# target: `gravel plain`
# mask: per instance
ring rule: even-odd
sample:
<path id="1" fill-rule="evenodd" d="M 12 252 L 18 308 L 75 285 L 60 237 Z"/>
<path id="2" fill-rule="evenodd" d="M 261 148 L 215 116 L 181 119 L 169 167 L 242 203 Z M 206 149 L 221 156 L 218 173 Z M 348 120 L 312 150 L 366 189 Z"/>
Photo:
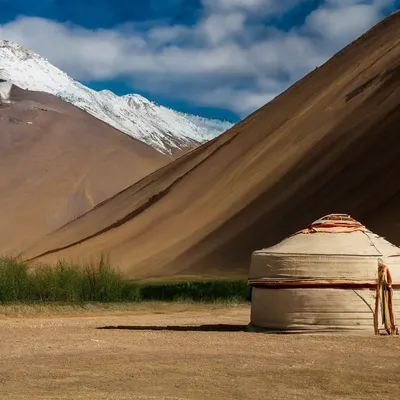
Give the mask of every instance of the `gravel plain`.
<path id="1" fill-rule="evenodd" d="M 139 306 L 91 307 L 84 309 L 70 307 L 58 307 L 0 306 L 0 399 L 65 399 L 140 400 L 261 399 L 340 399 L 400 398 L 400 342 L 398 337 L 314 335 L 278 335 L 244 332 L 250 312 L 248 305 L 230 306 L 207 306 L 191 304 L 153 304 Z"/>

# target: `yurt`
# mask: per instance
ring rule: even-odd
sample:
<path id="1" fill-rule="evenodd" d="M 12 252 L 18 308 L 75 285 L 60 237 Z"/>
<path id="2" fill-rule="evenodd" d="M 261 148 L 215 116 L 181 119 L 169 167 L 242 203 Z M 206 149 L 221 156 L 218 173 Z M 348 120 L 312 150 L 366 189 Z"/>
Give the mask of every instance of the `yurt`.
<path id="1" fill-rule="evenodd" d="M 271 247 L 253 252 L 250 265 L 249 283 L 252 287 L 251 320 L 249 328 L 273 331 L 361 331 L 375 333 L 397 334 L 396 320 L 400 321 L 400 249 L 381 237 L 375 234 L 350 216 L 345 214 L 331 214 L 319 219 L 303 230 L 296 233 Z"/>

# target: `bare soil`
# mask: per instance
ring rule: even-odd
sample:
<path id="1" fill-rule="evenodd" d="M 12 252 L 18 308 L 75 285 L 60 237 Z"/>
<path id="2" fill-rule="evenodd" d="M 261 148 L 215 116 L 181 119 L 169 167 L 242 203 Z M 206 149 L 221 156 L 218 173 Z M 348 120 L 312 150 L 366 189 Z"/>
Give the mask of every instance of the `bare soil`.
<path id="1" fill-rule="evenodd" d="M 12 306 L 0 306 L 0 399 L 105 399 L 109 400 L 146 399 L 355 399 L 385 398 L 400 398 L 400 340 L 396 337 L 314 335 L 273 335 L 261 333 L 250 333 L 243 331 L 249 320 L 249 309 L 248 305 L 232 306 L 204 306 L 185 304 L 149 304 L 108 307 L 89 306 L 85 308 L 49 306 L 44 307 Z"/>
<path id="2" fill-rule="evenodd" d="M 78 217 L 112 196 L 170 162 L 172 158 L 162 154 L 148 145 L 121 132 L 86 112 L 48 93 L 29 91 L 13 86 L 10 99 L 12 103 L 0 105 L 0 185 L 2 196 L 0 196 L 0 254 L 18 255 L 22 249 Z"/>

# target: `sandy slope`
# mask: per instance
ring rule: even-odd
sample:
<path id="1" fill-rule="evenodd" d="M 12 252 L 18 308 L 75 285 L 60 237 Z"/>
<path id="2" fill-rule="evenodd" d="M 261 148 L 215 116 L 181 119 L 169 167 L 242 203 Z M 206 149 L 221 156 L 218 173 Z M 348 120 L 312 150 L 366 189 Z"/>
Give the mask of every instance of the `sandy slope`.
<path id="1" fill-rule="evenodd" d="M 396 13 L 382 22 L 278 97 L 215 140 L 197 149 L 118 195 L 103 205 L 37 244 L 23 254 L 26 259 L 36 258 L 41 261 L 52 262 L 62 257 L 80 261 L 97 256 L 103 252 L 129 276 L 160 276 L 193 274 L 210 275 L 247 274 L 251 251 L 270 245 L 325 214 L 332 212 L 349 213 L 376 232 L 400 245 L 400 214 L 397 210 L 400 196 L 400 147 L 399 143 L 400 111 L 400 14 Z"/>
<path id="2" fill-rule="evenodd" d="M 25 91 L 14 86 L 11 95 L 12 103 L 0 105 L 0 252 L 4 253 L 17 251 L 52 230 L 56 229 L 87 211 L 100 202 L 120 191 L 170 161 L 168 157 L 160 154 L 149 146 L 120 132 L 72 105 L 68 104 L 49 94 Z"/>

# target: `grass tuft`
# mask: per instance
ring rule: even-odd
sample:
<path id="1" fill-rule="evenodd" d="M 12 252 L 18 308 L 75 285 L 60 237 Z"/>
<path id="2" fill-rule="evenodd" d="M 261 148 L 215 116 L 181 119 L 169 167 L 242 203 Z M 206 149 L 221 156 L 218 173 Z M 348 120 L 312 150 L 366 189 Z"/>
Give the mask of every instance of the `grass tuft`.
<path id="1" fill-rule="evenodd" d="M 81 266 L 59 261 L 55 267 L 47 266 L 32 267 L 15 259 L 2 257 L 0 261 L 0 302 L 62 302 L 73 303 L 96 302 L 131 302 L 148 301 L 181 302 L 230 303 L 238 303 L 250 301 L 251 291 L 246 280 L 224 281 L 204 281 L 169 283 L 139 283 L 126 280 L 120 273 L 113 269 L 105 259 L 101 258 L 99 262 Z"/>
<path id="2" fill-rule="evenodd" d="M 219 281 L 206 281 L 160 284 L 145 285 L 141 289 L 142 298 L 148 300 L 171 301 L 184 301 L 207 302 L 241 302 L 250 300 L 250 288 L 246 281 L 239 280 L 235 281 L 228 281 L 223 280 Z"/>

